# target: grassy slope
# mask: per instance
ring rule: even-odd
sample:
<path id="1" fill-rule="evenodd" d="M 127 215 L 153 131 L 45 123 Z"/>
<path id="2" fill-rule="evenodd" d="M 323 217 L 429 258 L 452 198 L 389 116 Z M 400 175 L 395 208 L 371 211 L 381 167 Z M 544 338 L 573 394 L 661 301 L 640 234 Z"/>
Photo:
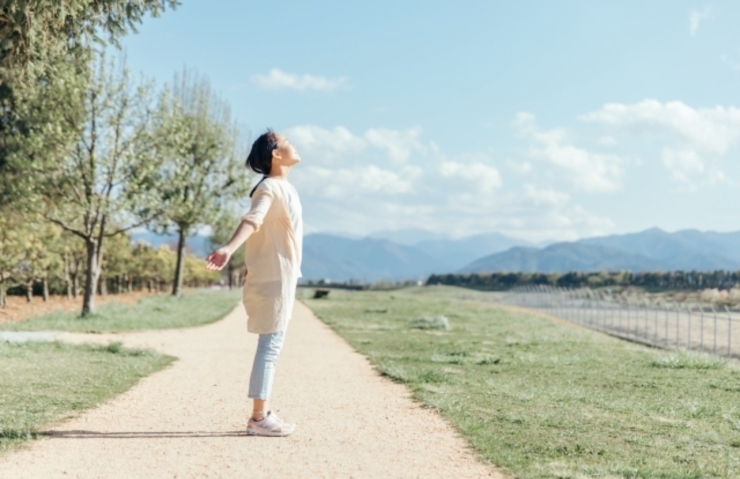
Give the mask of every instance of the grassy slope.
<path id="1" fill-rule="evenodd" d="M 517 478 L 574 478 L 599 477 L 680 478 L 740 477 L 740 370 L 734 365 L 712 358 L 650 349 L 525 313 L 508 312 L 485 300 L 487 294 L 445 287 L 432 287 L 389 292 L 332 292 L 328 300 L 304 300 L 318 315 L 362 353 L 368 356 L 381 373 L 408 385 L 417 399 L 437 409 L 460 430 L 482 457 Z M 450 332 L 410 329 L 410 322 L 420 316 L 446 315 L 453 328 Z"/>
<path id="2" fill-rule="evenodd" d="M 235 307 L 241 298 L 241 289 L 223 290 L 200 289 L 187 291 L 179 299 L 168 295 L 159 295 L 142 298 L 137 304 L 125 304 L 113 302 L 103 305 L 93 314 L 81 319 L 78 312 L 58 311 L 30 318 L 24 321 L 0 324 L 0 330 L 33 331 L 48 330 L 86 332 L 118 332 L 148 329 L 165 329 L 197 326 L 213 322 L 223 317 Z"/>
<path id="3" fill-rule="evenodd" d="M 146 351 L 121 348 L 118 342 L 107 346 L 73 345 L 58 343 L 0 343 L 0 452 L 16 447 L 26 440 L 37 436 L 40 427 L 63 420 L 127 390 L 140 379 L 169 365 L 175 358 Z"/>

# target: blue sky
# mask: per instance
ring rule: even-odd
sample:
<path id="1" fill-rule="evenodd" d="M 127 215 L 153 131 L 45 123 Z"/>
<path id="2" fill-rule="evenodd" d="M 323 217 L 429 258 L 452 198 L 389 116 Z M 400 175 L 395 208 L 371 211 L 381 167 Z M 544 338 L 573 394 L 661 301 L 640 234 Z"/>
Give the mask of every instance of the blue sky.
<path id="1" fill-rule="evenodd" d="M 364 234 L 383 229 L 422 228 L 455 236 L 495 231 L 534 241 L 567 240 L 602 234 L 633 232 L 655 226 L 671 231 L 689 228 L 724 231 L 740 230 L 740 166 L 737 161 L 740 138 L 740 3 L 679 1 L 522 1 L 518 2 L 462 1 L 292 2 L 186 1 L 179 8 L 142 24 L 139 34 L 123 39 L 130 67 L 163 84 L 185 65 L 207 76 L 254 138 L 269 126 L 288 135 L 304 160 L 290 175 L 302 197 L 307 230 Z"/>

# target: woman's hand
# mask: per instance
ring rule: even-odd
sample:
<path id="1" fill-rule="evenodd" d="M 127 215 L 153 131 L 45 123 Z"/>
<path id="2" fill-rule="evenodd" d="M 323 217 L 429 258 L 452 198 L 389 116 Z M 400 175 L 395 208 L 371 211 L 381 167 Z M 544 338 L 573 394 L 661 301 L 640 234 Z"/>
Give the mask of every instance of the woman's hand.
<path id="1" fill-rule="evenodd" d="M 228 262 L 232 254 L 232 252 L 227 247 L 223 247 L 218 249 L 209 255 L 206 259 L 206 265 L 207 269 L 212 270 L 221 270 Z"/>

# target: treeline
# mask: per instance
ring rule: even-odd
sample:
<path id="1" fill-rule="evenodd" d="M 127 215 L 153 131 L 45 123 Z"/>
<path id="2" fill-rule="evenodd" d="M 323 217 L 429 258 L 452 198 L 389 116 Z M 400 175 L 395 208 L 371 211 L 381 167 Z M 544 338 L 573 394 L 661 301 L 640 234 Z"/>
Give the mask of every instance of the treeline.
<path id="1" fill-rule="evenodd" d="M 76 239 L 57 227 L 39 222 L 25 231 L 14 230 L 16 239 L 23 238 L 24 244 L 15 244 L 13 256 L 5 256 L 1 261 L 6 265 L 4 281 L 0 283 L 0 306 L 6 305 L 6 295 L 24 295 L 30 303 L 34 295 L 41 296 L 46 302 L 51 294 L 63 295 L 70 299 L 76 298 L 82 293 L 85 275 L 85 250 Z M 168 244 L 155 248 L 148 244 L 132 242 L 127 234 L 122 234 L 110 239 L 102 257 L 101 273 L 96 286 L 96 295 L 118 294 L 136 291 L 161 292 L 171 291 L 174 273 L 177 263 L 177 253 Z M 221 273 L 203 269 L 203 260 L 186 251 L 183 260 L 183 285 L 193 287 L 210 285 L 221 280 Z"/>
<path id="2" fill-rule="evenodd" d="M 506 290 L 519 286 L 546 285 L 568 288 L 588 287 L 592 288 L 607 287 L 639 287 L 652 291 L 679 290 L 697 290 L 709 288 L 728 289 L 740 284 L 740 271 L 730 271 L 719 270 L 707 272 L 692 271 L 650 272 L 633 273 L 628 271 L 606 272 L 530 273 L 503 272 L 499 273 L 450 274 L 432 275 L 427 280 L 427 285 L 442 284 L 481 290 L 499 291 Z"/>
<path id="3" fill-rule="evenodd" d="M 178 3 L 172 0 L 73 0 L 61 3 L 42 0 L 8 3 L 0 8 L 0 122 L 0 305 L 4 289 L 20 285 L 30 292 L 34 283 L 46 284 L 45 292 L 52 278 L 63 281 L 70 296 L 77 292 L 76 280 L 83 295 L 82 315 L 93 312 L 95 295 L 104 290 L 168 285 L 176 296 L 184 283 L 214 278 L 201 273 L 185 252 L 185 238 L 206 225 L 216 230 L 214 242 L 225 241 L 225 232 L 234 226 L 238 201 L 246 197 L 249 179 L 244 168 L 245 142 L 226 102 L 211 90 L 208 80 L 186 69 L 158 89 L 151 81 L 131 75 L 122 59 L 108 59 L 104 52 L 148 15 L 155 16 Z M 142 226 L 158 233 L 176 233 L 179 239 L 173 255 L 167 251 L 132 245 L 126 233 Z"/>

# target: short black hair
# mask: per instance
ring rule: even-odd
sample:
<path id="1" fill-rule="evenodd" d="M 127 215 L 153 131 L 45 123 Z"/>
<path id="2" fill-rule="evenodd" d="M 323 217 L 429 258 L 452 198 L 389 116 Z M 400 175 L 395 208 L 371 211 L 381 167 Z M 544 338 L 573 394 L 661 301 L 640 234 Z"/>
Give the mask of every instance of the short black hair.
<path id="1" fill-rule="evenodd" d="M 254 171 L 267 177 L 271 171 L 272 163 L 272 151 L 278 147 L 278 139 L 276 133 L 271 129 L 269 129 L 257 138 L 253 144 L 250 152 L 246 160 L 246 166 Z M 259 184 L 250 192 L 250 198 Z"/>

